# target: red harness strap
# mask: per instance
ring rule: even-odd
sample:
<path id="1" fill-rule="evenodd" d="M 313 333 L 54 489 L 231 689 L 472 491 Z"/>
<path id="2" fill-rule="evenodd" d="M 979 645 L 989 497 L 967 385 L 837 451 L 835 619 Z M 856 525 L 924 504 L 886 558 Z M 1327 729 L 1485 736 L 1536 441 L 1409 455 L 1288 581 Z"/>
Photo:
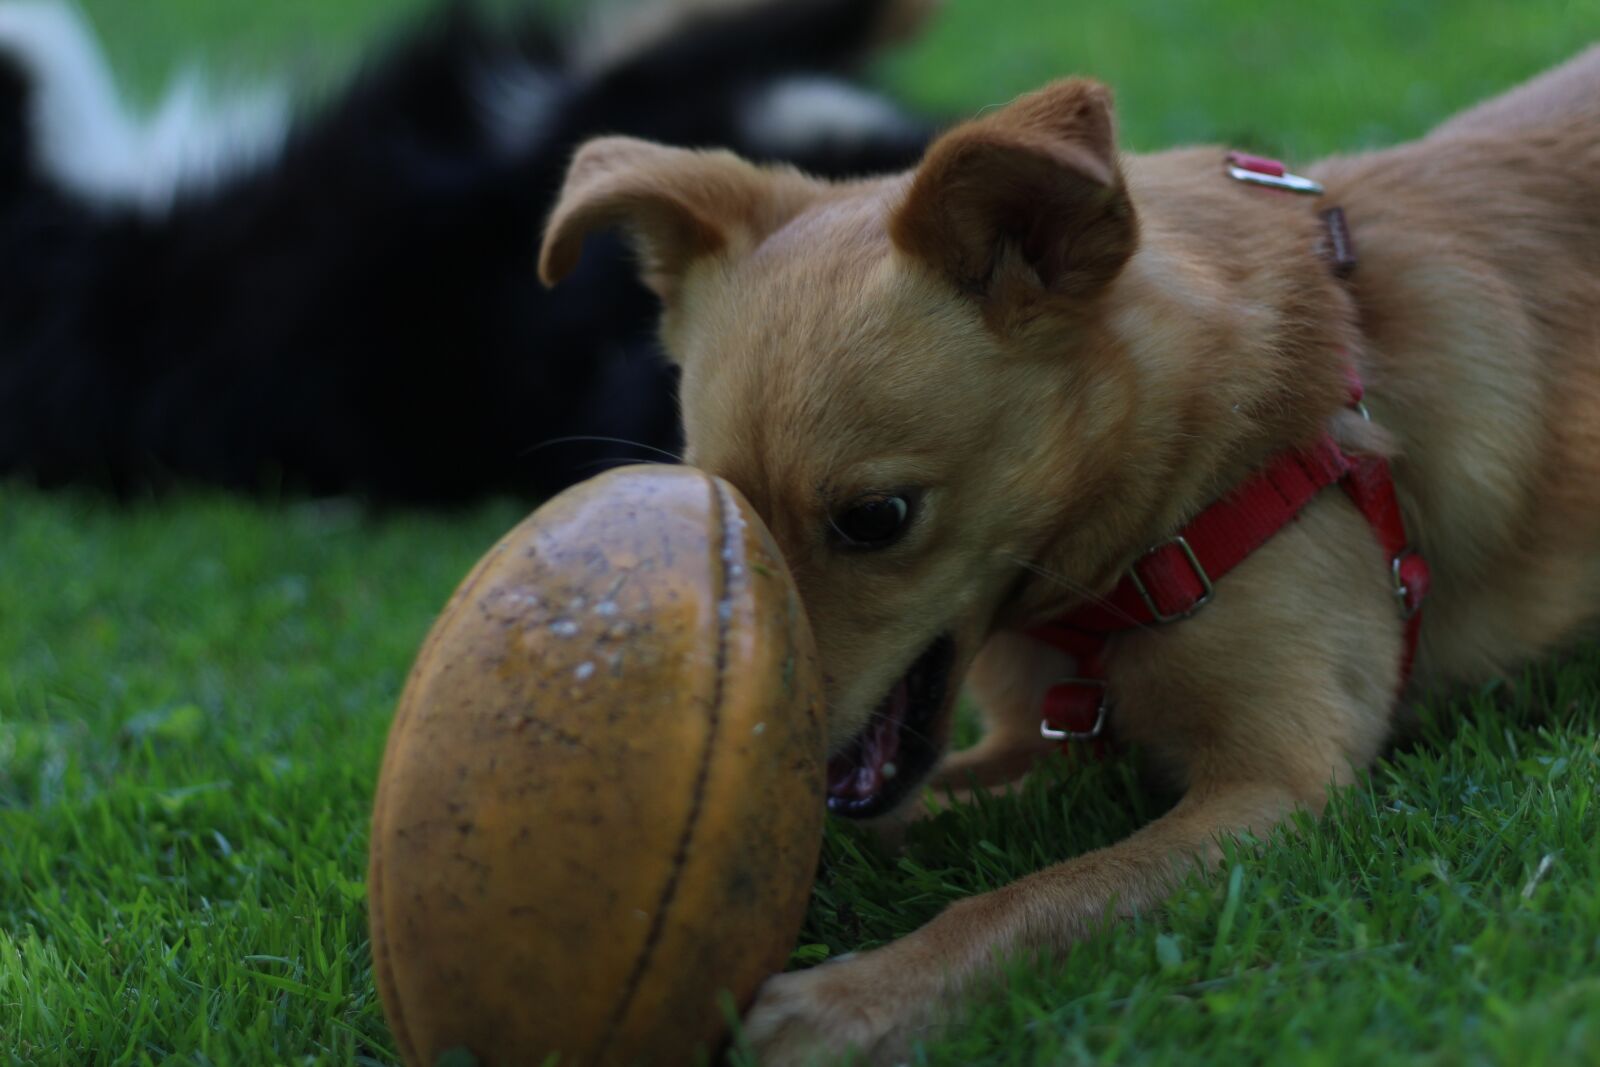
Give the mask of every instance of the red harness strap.
<path id="1" fill-rule="evenodd" d="M 1121 631 L 1184 620 L 1212 599 L 1217 582 L 1298 515 L 1325 488 L 1338 483 L 1369 523 L 1387 559 L 1398 609 L 1406 621 L 1401 666 L 1401 688 L 1408 680 L 1418 641 L 1421 602 L 1429 589 L 1430 575 L 1425 559 L 1409 548 L 1388 462 L 1382 458 L 1347 455 L 1328 434 L 1310 448 L 1282 453 L 1237 489 L 1200 513 L 1175 537 L 1138 558 L 1109 596 L 1028 632 L 1075 657 L 1078 675 L 1055 682 L 1044 696 L 1041 732 L 1045 737 L 1065 742 L 1090 741 L 1097 755 L 1104 753 L 1107 714 L 1106 661 L 1112 637 Z M 1293 193 L 1322 195 L 1320 183 L 1288 173 L 1281 162 L 1232 152 L 1226 159 L 1228 175 L 1237 180 Z M 1324 252 L 1337 276 L 1345 277 L 1356 263 L 1342 212 L 1335 207 L 1321 213 L 1329 235 Z M 1351 405 L 1365 416 L 1360 378 L 1350 373 Z"/>
<path id="2" fill-rule="evenodd" d="M 1200 513 L 1177 536 L 1137 559 L 1109 596 L 1028 632 L 1032 635 L 1076 657 L 1078 675 L 1057 682 L 1045 693 L 1041 733 L 1062 742 L 1094 741 L 1096 755 L 1104 752 L 1104 732 L 1109 705 L 1106 698 L 1106 658 L 1111 638 L 1118 632 L 1186 619 L 1213 598 L 1218 581 L 1291 521 L 1324 489 L 1338 483 L 1367 520 L 1387 558 L 1399 612 L 1406 621 L 1401 676 L 1402 689 L 1410 674 L 1420 626 L 1420 606 L 1430 584 L 1427 562 L 1409 546 L 1387 459 L 1346 454 L 1328 434 L 1310 448 L 1282 453 L 1241 486 Z M 1352 404 L 1361 411 L 1361 385 L 1352 377 Z"/>

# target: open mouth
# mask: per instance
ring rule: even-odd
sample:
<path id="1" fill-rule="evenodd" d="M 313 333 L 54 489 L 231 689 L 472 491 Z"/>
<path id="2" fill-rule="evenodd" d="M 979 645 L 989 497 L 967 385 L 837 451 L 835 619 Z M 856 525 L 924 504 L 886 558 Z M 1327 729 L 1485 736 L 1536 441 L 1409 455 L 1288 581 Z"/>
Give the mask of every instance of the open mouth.
<path id="1" fill-rule="evenodd" d="M 827 805 L 832 813 L 854 817 L 871 817 L 888 810 L 930 770 L 939 753 L 933 734 L 946 699 L 954 656 L 954 640 L 947 634 L 936 639 L 915 661 L 876 708 L 867 726 L 843 750 L 829 760 Z"/>

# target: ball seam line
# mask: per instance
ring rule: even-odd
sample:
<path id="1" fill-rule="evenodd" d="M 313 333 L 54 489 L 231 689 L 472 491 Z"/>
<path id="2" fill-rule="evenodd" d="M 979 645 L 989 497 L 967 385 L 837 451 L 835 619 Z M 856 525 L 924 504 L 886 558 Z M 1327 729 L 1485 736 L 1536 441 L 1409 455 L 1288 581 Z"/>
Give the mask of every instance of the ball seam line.
<path id="1" fill-rule="evenodd" d="M 729 557 L 737 543 L 738 531 L 732 528 L 736 505 L 726 498 L 724 488 L 713 479 L 706 477 L 716 514 L 715 525 L 722 538 L 714 554 L 717 583 L 715 620 L 716 632 L 715 673 L 706 735 L 693 788 L 686 822 L 646 938 L 595 1052 L 596 1059 L 601 1059 L 632 1003 L 653 960 L 655 950 L 663 935 L 667 913 L 675 896 L 699 822 L 699 816 L 719 733 L 728 649 L 729 624 L 732 616 Z"/>

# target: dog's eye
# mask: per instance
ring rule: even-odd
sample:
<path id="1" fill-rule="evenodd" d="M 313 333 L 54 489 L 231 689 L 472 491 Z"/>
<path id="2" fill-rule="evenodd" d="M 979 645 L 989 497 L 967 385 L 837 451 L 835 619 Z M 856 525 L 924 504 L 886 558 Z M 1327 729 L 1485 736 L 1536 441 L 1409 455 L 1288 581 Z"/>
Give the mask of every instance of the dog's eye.
<path id="1" fill-rule="evenodd" d="M 831 523 L 838 539 L 846 548 L 873 549 L 885 548 L 899 539 L 909 525 L 913 510 L 913 499 L 907 494 L 872 494 L 858 498 L 832 517 Z"/>

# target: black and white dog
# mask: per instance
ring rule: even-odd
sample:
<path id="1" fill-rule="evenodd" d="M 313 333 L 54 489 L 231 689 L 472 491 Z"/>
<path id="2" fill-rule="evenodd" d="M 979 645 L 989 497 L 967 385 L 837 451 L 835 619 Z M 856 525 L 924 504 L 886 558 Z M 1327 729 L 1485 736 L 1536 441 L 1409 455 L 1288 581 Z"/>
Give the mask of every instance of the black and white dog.
<path id="1" fill-rule="evenodd" d="M 715 145 L 831 176 L 907 167 L 921 152 L 931 129 L 846 79 L 908 5 L 897 0 L 761 0 L 686 14 L 605 54 L 561 35 L 533 14 L 497 29 L 458 4 L 409 33 L 323 108 L 295 120 L 282 93 L 207 105 L 184 83 L 149 117 L 133 118 L 117 93 L 95 41 L 75 9 L 48 0 L 0 0 L 0 471 L 49 485 L 91 482 L 123 492 L 178 482 L 315 493 L 353 493 L 388 503 L 449 503 L 492 491 L 541 497 L 614 461 L 676 446 L 672 373 L 654 351 L 655 305 L 616 245 L 587 256 L 575 281 L 550 294 L 537 283 L 535 262 L 543 219 L 575 144 L 596 133 L 627 133 L 682 145 Z"/>

